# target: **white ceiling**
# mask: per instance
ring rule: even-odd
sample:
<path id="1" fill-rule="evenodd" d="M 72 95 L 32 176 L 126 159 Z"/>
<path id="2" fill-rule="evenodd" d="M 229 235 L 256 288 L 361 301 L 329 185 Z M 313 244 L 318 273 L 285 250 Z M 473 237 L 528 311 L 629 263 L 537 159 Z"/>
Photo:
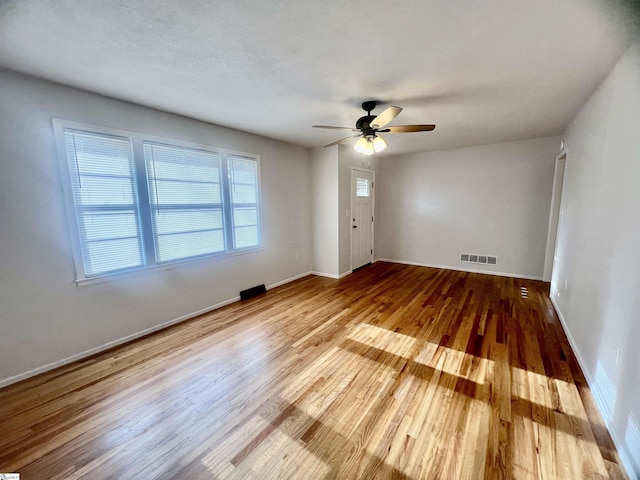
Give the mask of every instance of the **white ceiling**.
<path id="1" fill-rule="evenodd" d="M 312 129 L 313 124 L 352 126 L 363 113 L 359 103 L 372 98 L 405 108 L 392 124 L 437 123 L 435 132 L 388 135 L 390 154 L 492 143 L 559 134 L 633 40 L 638 19 L 623 0 L 365 0 L 338 1 L 276 0 L 162 0 L 42 0 L 0 1 L 0 66 L 144 105 L 310 147 L 323 145 L 345 136 L 344 132 Z"/>

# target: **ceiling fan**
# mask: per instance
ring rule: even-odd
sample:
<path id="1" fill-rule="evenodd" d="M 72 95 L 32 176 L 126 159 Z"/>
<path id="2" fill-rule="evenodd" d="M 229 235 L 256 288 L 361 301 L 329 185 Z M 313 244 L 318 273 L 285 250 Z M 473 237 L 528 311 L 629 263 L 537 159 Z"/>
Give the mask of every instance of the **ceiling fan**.
<path id="1" fill-rule="evenodd" d="M 342 130 L 349 130 L 359 133 L 344 138 L 324 146 L 329 147 L 346 141 L 352 138 L 362 137 L 356 143 L 354 147 L 356 151 L 365 155 L 370 155 L 382 151 L 387 146 L 387 142 L 382 137 L 379 133 L 406 133 L 428 131 L 436 129 L 434 124 L 385 126 L 390 122 L 402 111 L 402 108 L 395 106 L 390 106 L 377 116 L 372 115 L 371 111 L 375 109 L 377 101 L 366 101 L 362 103 L 362 108 L 368 113 L 357 120 L 355 128 L 349 127 L 328 126 L 322 125 L 313 125 L 313 128 L 333 129 Z"/>

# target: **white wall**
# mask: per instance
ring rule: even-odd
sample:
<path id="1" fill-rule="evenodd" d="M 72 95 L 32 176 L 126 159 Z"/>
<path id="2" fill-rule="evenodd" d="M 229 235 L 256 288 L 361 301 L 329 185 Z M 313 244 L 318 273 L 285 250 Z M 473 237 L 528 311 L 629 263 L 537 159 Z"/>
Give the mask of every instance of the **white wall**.
<path id="1" fill-rule="evenodd" d="M 632 478 L 640 478 L 640 304 L 640 39 L 626 53 L 592 97 L 581 109 L 566 131 L 567 158 L 558 235 L 557 261 L 553 272 L 551 293 L 602 413 Z"/>
<path id="2" fill-rule="evenodd" d="M 376 258 L 467 270 L 488 271 L 515 276 L 541 278 L 543 273 L 550 203 L 556 154 L 559 150 L 559 138 L 552 137 L 514 142 L 382 158 L 379 163 L 377 178 L 377 217 L 375 247 Z M 489 266 L 460 262 L 460 253 L 498 256 L 498 266 Z"/>
<path id="3" fill-rule="evenodd" d="M 312 268 L 315 273 L 332 277 L 337 277 L 339 273 L 338 208 L 338 146 L 327 148 L 316 148 L 311 151 L 311 175 L 313 259 Z"/>
<path id="4" fill-rule="evenodd" d="M 34 370 L 236 297 L 240 290 L 262 283 L 269 285 L 309 272 L 312 262 L 310 171 L 309 150 L 242 132 L 215 126 L 0 70 L 0 384 Z M 57 158 L 51 121 L 53 117 L 260 154 L 261 167 L 264 250 L 258 252 L 213 259 L 168 270 L 148 272 L 129 278 L 80 287 L 76 286 Z"/>

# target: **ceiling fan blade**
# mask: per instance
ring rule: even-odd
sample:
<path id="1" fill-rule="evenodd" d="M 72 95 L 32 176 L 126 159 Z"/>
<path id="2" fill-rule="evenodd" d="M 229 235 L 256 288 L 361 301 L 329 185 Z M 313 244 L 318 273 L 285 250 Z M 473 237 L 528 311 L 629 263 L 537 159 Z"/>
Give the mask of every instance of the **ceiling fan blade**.
<path id="1" fill-rule="evenodd" d="M 390 106 L 372 120 L 370 124 L 370 128 L 382 128 L 395 118 L 402 110 L 402 108 L 395 106 Z"/>
<path id="2" fill-rule="evenodd" d="M 351 127 L 345 127 L 333 126 L 317 125 L 313 125 L 312 128 L 332 129 L 343 130 L 345 130 L 360 131 Z"/>
<path id="3" fill-rule="evenodd" d="M 339 144 L 353 138 L 359 137 L 362 135 L 360 134 L 356 135 L 347 137 L 326 145 L 322 147 L 324 148 Z"/>
<path id="4" fill-rule="evenodd" d="M 406 133 L 427 131 L 431 131 L 435 129 L 436 125 L 430 124 L 424 125 L 405 125 L 391 126 L 381 130 L 378 132 L 395 133 Z"/>

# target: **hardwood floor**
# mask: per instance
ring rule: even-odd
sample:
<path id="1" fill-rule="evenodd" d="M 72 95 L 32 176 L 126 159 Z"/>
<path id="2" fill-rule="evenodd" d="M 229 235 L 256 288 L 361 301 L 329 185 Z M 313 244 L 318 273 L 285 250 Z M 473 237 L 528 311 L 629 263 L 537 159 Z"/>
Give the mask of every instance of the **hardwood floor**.
<path id="1" fill-rule="evenodd" d="M 236 303 L 126 345 L 0 390 L 0 472 L 21 472 L 21 479 L 286 479 L 457 479 L 542 478 L 546 479 L 623 478 L 616 453 L 547 296 L 548 283 L 378 262 L 339 281 L 310 276 L 248 301 Z"/>

